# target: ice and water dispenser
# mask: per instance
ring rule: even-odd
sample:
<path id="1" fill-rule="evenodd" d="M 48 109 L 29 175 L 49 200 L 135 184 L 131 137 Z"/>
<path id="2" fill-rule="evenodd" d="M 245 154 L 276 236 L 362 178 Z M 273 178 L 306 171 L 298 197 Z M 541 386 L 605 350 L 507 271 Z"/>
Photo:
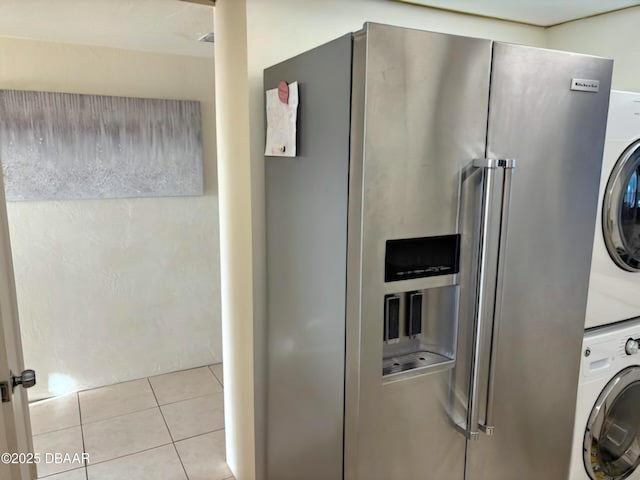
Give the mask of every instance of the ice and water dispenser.
<path id="1" fill-rule="evenodd" d="M 459 271 L 460 245 L 460 234 L 442 236 L 391 240 L 386 241 L 385 256 L 385 282 L 389 285 L 408 285 L 402 280 L 429 279 L 422 282 L 408 282 L 414 288 L 405 291 L 391 287 L 392 292 L 385 295 L 383 303 L 383 375 L 387 376 L 412 371 L 428 371 L 454 365 L 455 356 L 458 310 L 458 294 L 457 275 Z"/>

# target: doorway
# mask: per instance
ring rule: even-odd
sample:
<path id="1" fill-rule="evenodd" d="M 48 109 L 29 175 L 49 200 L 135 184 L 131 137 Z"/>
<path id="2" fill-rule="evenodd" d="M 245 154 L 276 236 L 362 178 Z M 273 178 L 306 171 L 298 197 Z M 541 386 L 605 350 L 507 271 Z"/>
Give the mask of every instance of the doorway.
<path id="1" fill-rule="evenodd" d="M 34 452 L 55 455 L 37 466 L 38 477 L 56 480 L 125 478 L 132 479 L 227 479 L 232 475 L 225 463 L 216 164 L 213 47 L 199 39 L 212 31 L 212 7 L 167 0 L 144 2 L 133 0 L 76 2 L 64 0 L 36 11 L 20 1 L 5 2 L 0 23 L 0 56 L 3 69 L 0 81 L 6 115 L 12 92 L 53 95 L 53 109 L 60 95 L 83 116 L 69 136 L 33 135 L 42 119 L 54 131 L 67 128 L 66 116 L 56 118 L 45 102 L 24 113 L 31 123 L 11 125 L 11 117 L 3 114 L 4 136 L 14 135 L 10 149 L 2 151 L 22 342 L 26 367 L 35 369 L 38 383 L 28 391 Z M 174 177 L 179 178 L 189 152 L 171 157 L 172 135 L 190 134 L 199 141 L 201 191 L 172 189 L 166 177 L 145 173 L 144 156 L 121 138 L 138 141 L 150 131 L 157 137 L 148 141 L 145 159 L 178 165 Z M 186 128 L 180 133 L 165 126 L 176 120 L 156 117 L 148 109 L 153 102 L 170 112 L 173 101 L 179 101 L 178 111 L 184 112 L 187 104 L 198 104 L 199 132 Z M 95 155 L 77 155 L 61 165 L 56 155 L 69 148 L 86 153 L 88 144 L 95 145 Z M 95 135 L 104 135 L 123 147 L 107 158 Z M 33 189 L 37 183 L 51 185 L 53 177 L 44 175 L 48 168 L 65 173 L 55 177 L 55 192 Z M 88 111 L 97 117 L 112 108 L 117 113 L 107 118 L 97 134 Z M 56 462 L 55 454 L 89 454 L 89 460 Z M 148 102 L 138 117 L 126 109 L 142 99 Z M 119 171 L 113 164 L 134 167 L 114 183 Z M 7 165 L 16 157 L 24 162 Z M 113 128 L 120 120 L 124 128 Z"/>

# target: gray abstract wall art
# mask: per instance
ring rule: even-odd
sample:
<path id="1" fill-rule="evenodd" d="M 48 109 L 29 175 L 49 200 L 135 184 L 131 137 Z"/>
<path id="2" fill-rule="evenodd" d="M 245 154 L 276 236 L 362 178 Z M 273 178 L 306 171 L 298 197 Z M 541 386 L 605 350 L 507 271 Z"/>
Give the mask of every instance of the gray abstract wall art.
<path id="1" fill-rule="evenodd" d="M 34 200 L 59 200 L 203 195 L 203 161 L 200 107 L 199 102 L 8 90 L 0 90 L 0 159 L 3 169 L 7 201 Z"/>

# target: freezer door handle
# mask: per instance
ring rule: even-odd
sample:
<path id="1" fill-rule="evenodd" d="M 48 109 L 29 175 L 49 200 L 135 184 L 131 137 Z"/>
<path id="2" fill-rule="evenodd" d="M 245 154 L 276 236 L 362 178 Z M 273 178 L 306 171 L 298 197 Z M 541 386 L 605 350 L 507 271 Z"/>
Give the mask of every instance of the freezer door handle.
<path id="1" fill-rule="evenodd" d="M 515 167 L 515 159 L 476 159 L 473 163 L 473 167 L 483 169 L 483 187 L 478 265 L 476 284 L 476 304 L 474 318 L 474 334 L 469 401 L 467 421 L 467 437 L 472 440 L 479 438 L 480 432 L 490 435 L 494 433 L 493 418 L 494 379 L 495 375 L 499 322 L 500 324 L 503 283 L 504 262 L 510 198 L 511 198 L 511 181 L 512 171 Z M 490 228 L 491 206 L 495 185 L 495 173 L 497 169 L 503 169 L 500 216 L 500 225 L 495 284 L 495 290 L 490 297 L 494 303 L 489 371 L 487 382 L 487 398 L 485 416 L 483 423 L 479 422 L 478 401 L 480 386 L 480 372 L 482 344 L 485 316 L 485 303 L 488 296 L 487 289 L 487 269 Z"/>

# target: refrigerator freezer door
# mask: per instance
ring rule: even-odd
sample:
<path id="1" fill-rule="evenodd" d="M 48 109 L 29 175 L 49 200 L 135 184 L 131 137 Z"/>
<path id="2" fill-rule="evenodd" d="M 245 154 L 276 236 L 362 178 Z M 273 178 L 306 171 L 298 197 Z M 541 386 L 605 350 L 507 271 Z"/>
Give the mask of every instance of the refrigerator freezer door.
<path id="1" fill-rule="evenodd" d="M 495 431 L 492 436 L 481 435 L 478 441 L 468 443 L 466 480 L 565 480 L 568 473 L 580 356 L 580 350 L 584 321 L 612 65 L 610 60 L 497 43 L 494 47 L 489 111 L 488 156 L 492 158 L 514 158 L 518 162 L 513 174 L 507 245 L 504 265 L 502 315 L 497 347 L 493 354 L 495 365 L 493 405 Z M 572 78 L 600 81 L 600 92 L 571 91 Z"/>
<path id="2" fill-rule="evenodd" d="M 459 234 L 460 185 L 462 172 L 477 158 L 485 157 L 485 149 L 491 54 L 490 41 L 378 25 L 367 24 L 364 35 L 355 37 L 354 52 L 349 210 L 347 294 L 347 356 L 345 404 L 345 480 L 406 480 L 424 478 L 463 480 L 466 437 L 457 430 L 451 399 L 465 397 L 465 392 L 456 391 L 452 378 L 455 361 L 455 347 L 448 351 L 440 345 L 416 359 L 416 366 L 433 358 L 450 357 L 438 367 L 404 371 L 383 377 L 384 297 L 397 293 L 407 302 L 415 292 L 423 292 L 421 333 L 415 337 L 406 331 L 407 321 L 400 321 L 400 345 L 409 345 L 430 332 L 450 341 L 458 320 L 450 300 L 469 293 L 461 291 L 460 274 L 420 277 L 423 267 L 412 269 L 410 279 L 385 282 L 385 249 L 387 241 L 453 235 Z"/>
<path id="3" fill-rule="evenodd" d="M 268 323 L 266 335 L 266 362 L 257 357 L 257 363 L 265 363 L 267 387 L 258 384 L 255 388 L 265 388 L 266 401 L 267 480 L 341 480 L 343 476 L 343 426 L 346 260 L 350 117 L 352 36 L 347 35 L 265 70 L 265 89 L 276 88 L 280 81 L 298 81 L 300 86 L 299 139 L 298 156 L 294 158 L 278 157 L 268 158 L 265 163 L 268 302 Z"/>

